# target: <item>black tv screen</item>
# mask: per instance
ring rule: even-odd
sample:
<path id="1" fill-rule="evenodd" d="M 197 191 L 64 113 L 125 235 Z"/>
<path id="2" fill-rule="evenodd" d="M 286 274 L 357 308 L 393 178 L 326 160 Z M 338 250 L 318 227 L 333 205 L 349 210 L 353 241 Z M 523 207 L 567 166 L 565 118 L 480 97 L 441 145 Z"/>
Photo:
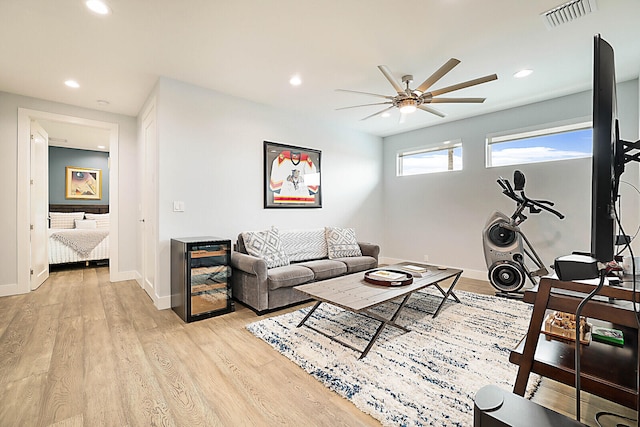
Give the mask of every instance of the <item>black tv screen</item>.
<path id="1" fill-rule="evenodd" d="M 615 166 L 618 141 L 617 130 L 616 81 L 613 48 L 597 34 L 594 38 L 593 104 L 593 134 L 592 191 L 591 242 L 591 256 L 604 263 L 614 260 L 614 204 L 617 197 L 617 191 Z"/>

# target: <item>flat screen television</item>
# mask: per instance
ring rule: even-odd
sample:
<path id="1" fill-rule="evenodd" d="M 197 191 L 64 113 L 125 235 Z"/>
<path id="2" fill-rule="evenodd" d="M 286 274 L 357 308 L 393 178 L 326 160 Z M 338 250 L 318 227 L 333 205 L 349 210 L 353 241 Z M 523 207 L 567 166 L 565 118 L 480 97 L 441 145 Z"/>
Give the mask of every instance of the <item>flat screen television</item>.
<path id="1" fill-rule="evenodd" d="M 614 210 L 617 197 L 619 178 L 624 168 L 618 130 L 615 69 L 613 48 L 597 34 L 594 38 L 593 102 L 593 146 L 592 169 L 592 201 L 591 224 L 591 256 L 604 264 L 614 260 L 614 237 L 615 221 Z"/>

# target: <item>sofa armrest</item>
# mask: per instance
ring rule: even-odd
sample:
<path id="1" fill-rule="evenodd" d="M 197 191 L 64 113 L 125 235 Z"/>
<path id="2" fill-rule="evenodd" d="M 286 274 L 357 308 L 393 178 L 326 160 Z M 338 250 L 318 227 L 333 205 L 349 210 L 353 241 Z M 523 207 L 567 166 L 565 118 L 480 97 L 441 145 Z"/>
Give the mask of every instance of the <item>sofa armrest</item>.
<path id="1" fill-rule="evenodd" d="M 233 297 L 259 312 L 269 309 L 269 295 L 266 264 L 263 259 L 240 252 L 233 251 L 231 255 L 231 266 L 233 270 L 231 277 L 232 289 Z"/>
<path id="2" fill-rule="evenodd" d="M 263 259 L 239 252 L 231 252 L 231 267 L 243 271 L 248 274 L 256 276 L 259 282 L 265 281 L 267 277 L 267 270 L 266 263 Z"/>
<path id="3" fill-rule="evenodd" d="M 364 256 L 370 256 L 376 259 L 376 263 L 378 260 L 380 249 L 379 245 L 369 243 L 361 242 L 357 242 L 360 247 L 361 251 Z"/>

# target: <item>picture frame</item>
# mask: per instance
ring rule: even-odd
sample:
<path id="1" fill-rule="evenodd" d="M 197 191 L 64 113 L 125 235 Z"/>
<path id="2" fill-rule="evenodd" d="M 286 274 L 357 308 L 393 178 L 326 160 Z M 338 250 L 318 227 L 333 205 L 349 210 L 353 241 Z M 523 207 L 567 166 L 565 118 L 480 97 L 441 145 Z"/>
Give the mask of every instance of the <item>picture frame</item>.
<path id="1" fill-rule="evenodd" d="M 268 141 L 264 141 L 264 208 L 322 208 L 321 164 L 321 151 L 313 149 L 289 145 Z"/>
<path id="2" fill-rule="evenodd" d="M 65 199 L 102 200 L 102 173 L 101 169 L 75 167 L 73 166 L 67 166 L 65 169 Z"/>

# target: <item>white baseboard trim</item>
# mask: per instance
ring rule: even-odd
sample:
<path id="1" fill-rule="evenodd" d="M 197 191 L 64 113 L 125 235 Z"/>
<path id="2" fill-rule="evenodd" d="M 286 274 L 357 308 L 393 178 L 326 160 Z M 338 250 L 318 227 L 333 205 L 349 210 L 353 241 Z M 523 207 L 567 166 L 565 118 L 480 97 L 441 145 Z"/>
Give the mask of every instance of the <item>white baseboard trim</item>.
<path id="1" fill-rule="evenodd" d="M 159 296 L 153 292 L 153 295 L 149 295 L 153 302 L 155 307 L 159 310 L 170 309 L 171 307 L 171 295 L 167 296 Z M 150 291 L 146 290 L 144 284 L 143 277 L 139 272 L 135 271 L 134 276 L 131 280 L 135 280 L 139 286 L 149 294 Z"/>
<path id="2" fill-rule="evenodd" d="M 128 271 L 124 272 L 113 272 L 110 276 L 110 281 L 113 282 L 118 282 L 130 280 L 136 280 L 137 282 L 137 277 L 138 275 L 136 271 Z"/>
<path id="3" fill-rule="evenodd" d="M 140 273 L 136 271 L 135 274 L 136 275 L 135 279 L 138 284 L 141 288 L 144 288 L 143 284 L 143 280 L 141 275 Z"/>
<path id="4" fill-rule="evenodd" d="M 26 293 L 30 292 L 29 291 L 25 292 L 26 291 L 22 290 L 20 286 L 19 287 L 17 283 L 15 284 L 0 285 L 0 297 L 15 295 Z"/>
<path id="5" fill-rule="evenodd" d="M 488 281 L 487 271 L 481 270 L 472 270 L 463 268 L 459 266 L 446 266 L 453 268 L 459 268 L 463 269 L 462 277 L 478 280 Z M 422 261 L 399 259 L 388 257 L 379 257 L 379 264 L 385 264 L 390 265 L 402 262 L 411 262 L 419 264 L 424 264 L 424 262 Z"/>
<path id="6" fill-rule="evenodd" d="M 170 309 L 171 307 L 171 296 L 168 296 L 160 297 L 156 295 L 155 297 L 156 301 L 155 300 L 155 305 L 158 310 Z"/>

